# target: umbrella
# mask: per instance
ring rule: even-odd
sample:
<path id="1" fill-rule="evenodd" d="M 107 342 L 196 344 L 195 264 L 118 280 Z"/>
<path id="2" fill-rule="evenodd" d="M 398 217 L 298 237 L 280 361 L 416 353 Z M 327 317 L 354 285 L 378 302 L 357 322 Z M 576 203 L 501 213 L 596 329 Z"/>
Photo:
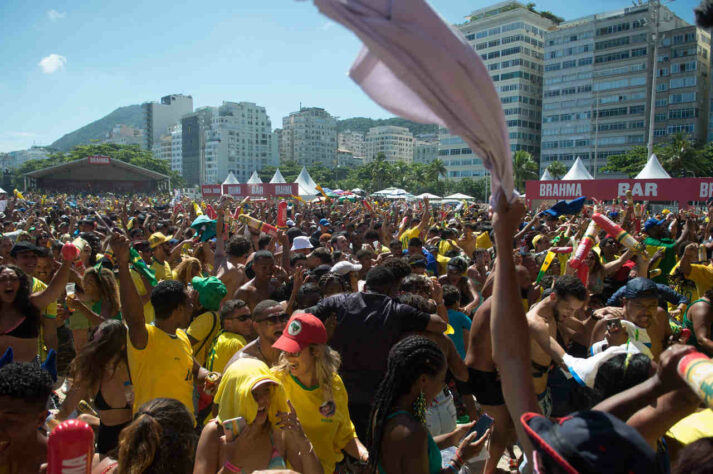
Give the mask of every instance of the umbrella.
<path id="1" fill-rule="evenodd" d="M 213 220 L 208 217 L 204 215 L 201 215 L 196 218 L 191 225 L 191 228 L 195 229 L 200 237 L 200 241 L 204 242 L 209 240 L 216 236 L 216 220 Z"/>
<path id="2" fill-rule="evenodd" d="M 462 138 L 483 161 L 484 166 L 490 170 L 494 195 L 503 192 L 511 202 L 516 198 L 508 134 L 501 102 L 485 65 L 474 49 L 465 39 L 439 17 L 424 0 L 313 0 L 322 13 L 350 29 L 361 39 L 365 46 L 351 67 L 350 75 L 373 100 L 392 113 L 417 122 L 441 125 Z"/>
<path id="3" fill-rule="evenodd" d="M 433 199 L 441 199 L 441 197 L 437 195 L 429 193 L 423 193 L 414 197 L 421 199 L 426 199 L 424 198 Z"/>

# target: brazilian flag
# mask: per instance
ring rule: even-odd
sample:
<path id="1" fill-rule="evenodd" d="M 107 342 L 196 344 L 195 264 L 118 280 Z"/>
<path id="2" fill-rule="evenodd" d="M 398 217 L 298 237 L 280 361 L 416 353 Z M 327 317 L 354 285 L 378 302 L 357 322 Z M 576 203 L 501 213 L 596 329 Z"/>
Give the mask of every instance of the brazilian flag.
<path id="1" fill-rule="evenodd" d="M 145 277 L 150 283 L 152 287 L 157 285 L 157 281 L 155 276 L 155 272 L 148 267 L 139 254 L 132 246 L 130 249 L 130 260 L 131 268 L 141 275 Z"/>

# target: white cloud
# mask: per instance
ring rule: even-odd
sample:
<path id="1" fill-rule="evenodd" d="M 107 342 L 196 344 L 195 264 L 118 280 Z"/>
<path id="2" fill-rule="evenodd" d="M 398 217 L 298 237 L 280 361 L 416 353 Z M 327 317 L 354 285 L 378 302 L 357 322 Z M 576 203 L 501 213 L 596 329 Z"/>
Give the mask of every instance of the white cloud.
<path id="1" fill-rule="evenodd" d="M 66 57 L 53 53 L 41 59 L 41 60 L 38 64 L 42 69 L 43 73 L 47 74 L 51 74 L 61 69 L 63 69 L 67 61 Z"/>
<path id="2" fill-rule="evenodd" d="M 47 12 L 47 14 L 49 19 L 53 22 L 57 22 L 57 21 L 66 17 L 66 12 L 60 12 L 56 10 L 52 9 Z"/>
<path id="3" fill-rule="evenodd" d="M 326 21 L 321 25 L 320 29 L 324 31 L 326 31 L 332 28 L 335 24 L 334 22 L 330 21 Z"/>

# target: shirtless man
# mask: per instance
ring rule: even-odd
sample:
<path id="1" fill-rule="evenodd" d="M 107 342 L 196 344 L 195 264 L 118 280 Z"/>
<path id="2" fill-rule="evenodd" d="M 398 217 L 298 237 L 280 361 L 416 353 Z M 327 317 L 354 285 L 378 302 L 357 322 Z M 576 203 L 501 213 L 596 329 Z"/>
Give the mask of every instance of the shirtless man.
<path id="1" fill-rule="evenodd" d="M 463 233 L 457 241 L 459 247 L 469 256 L 473 256 L 473 252 L 476 250 L 477 239 L 473 232 L 477 229 L 477 224 L 472 222 L 466 222 L 463 227 Z"/>
<path id="2" fill-rule="evenodd" d="M 47 372 L 29 363 L 11 363 L 0 369 L 0 472 L 12 474 L 39 472 L 41 464 L 46 461 L 47 447 L 47 437 L 40 430 L 48 413 L 46 406 L 52 390 L 52 380 Z"/>
<path id="3" fill-rule="evenodd" d="M 241 236 L 235 235 L 231 237 L 226 246 L 224 239 L 224 212 L 227 207 L 229 201 L 225 200 L 220 203 L 216 228 L 216 248 L 214 258 L 216 272 L 216 276 L 225 284 L 227 291 L 223 301 L 229 300 L 241 286 L 248 281 L 245 269 L 248 257 L 252 249 L 252 245 L 250 241 Z"/>
<path id="4" fill-rule="evenodd" d="M 528 325 L 531 341 L 531 361 L 533 382 L 539 405 L 544 415 L 549 417 L 552 407 L 551 397 L 547 383 L 550 366 L 553 361 L 558 365 L 563 366 L 562 358 L 564 351 L 556 340 L 558 322 L 574 316 L 577 311 L 583 308 L 587 300 L 587 291 L 581 281 L 575 277 L 565 275 L 557 279 L 551 294 L 533 306 L 527 314 Z"/>
<path id="5" fill-rule="evenodd" d="M 608 324 L 611 319 L 621 319 L 631 322 L 639 329 L 644 329 L 650 341 L 645 343 L 651 350 L 654 360 L 658 360 L 659 356 L 668 345 L 668 341 L 672 333 L 667 312 L 658 306 L 658 290 L 654 281 L 643 277 L 639 277 L 628 281 L 622 300 L 624 308 L 612 307 L 605 307 L 596 312 L 604 318 L 596 323 L 592 335 L 592 344 L 607 339 L 609 345 L 618 345 L 625 344 L 630 336 L 626 330 L 619 330 L 615 327 Z M 646 340 L 639 335 L 639 340 Z"/>
<path id="6" fill-rule="evenodd" d="M 255 277 L 240 287 L 235 293 L 233 299 L 240 299 L 246 302 L 252 311 L 259 302 L 268 299 L 279 287 L 277 280 L 273 278 L 274 264 L 274 258 L 271 252 L 264 250 L 255 252 L 252 262 L 252 269 L 255 274 Z"/>
<path id="7" fill-rule="evenodd" d="M 497 464 L 505 450 L 515 443 L 515 432 L 513 422 L 506 406 L 502 391 L 499 375 L 493 359 L 490 327 L 492 298 L 487 298 L 476 311 L 472 321 L 465 363 L 468 368 L 470 387 L 478 402 L 486 413 L 495 420 L 494 426 L 489 447 L 489 456 L 484 469 L 485 473 L 496 473 Z M 516 271 L 520 288 L 530 285 L 529 274 L 526 268 L 519 266 Z"/>

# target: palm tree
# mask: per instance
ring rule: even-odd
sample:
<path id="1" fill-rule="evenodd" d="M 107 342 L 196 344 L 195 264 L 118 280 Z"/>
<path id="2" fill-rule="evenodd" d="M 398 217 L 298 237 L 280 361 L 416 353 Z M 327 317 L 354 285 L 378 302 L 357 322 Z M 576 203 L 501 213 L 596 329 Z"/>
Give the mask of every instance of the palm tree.
<path id="1" fill-rule="evenodd" d="M 442 160 L 436 159 L 429 164 L 428 179 L 433 182 L 437 181 L 441 176 L 446 178 L 447 174 L 447 170 Z"/>
<path id="2" fill-rule="evenodd" d="M 566 166 L 561 162 L 557 161 L 550 164 L 547 169 L 554 179 L 559 179 L 566 174 L 568 170 Z"/>
<path id="3" fill-rule="evenodd" d="M 538 164 L 534 161 L 529 153 L 522 150 L 517 150 L 513 156 L 513 167 L 515 187 L 519 190 L 524 190 L 526 180 L 534 180 L 538 179 Z"/>

